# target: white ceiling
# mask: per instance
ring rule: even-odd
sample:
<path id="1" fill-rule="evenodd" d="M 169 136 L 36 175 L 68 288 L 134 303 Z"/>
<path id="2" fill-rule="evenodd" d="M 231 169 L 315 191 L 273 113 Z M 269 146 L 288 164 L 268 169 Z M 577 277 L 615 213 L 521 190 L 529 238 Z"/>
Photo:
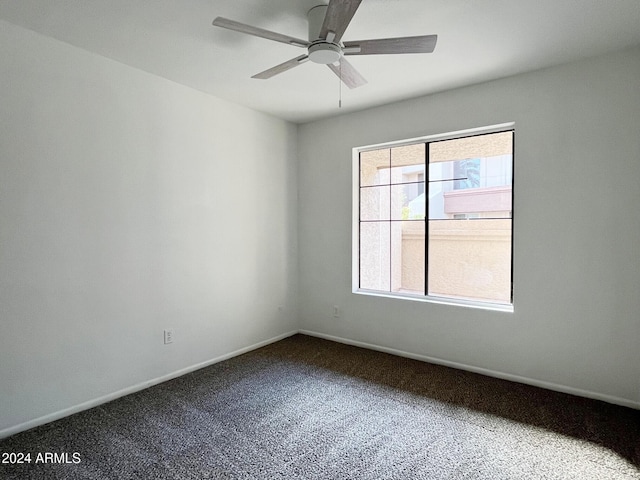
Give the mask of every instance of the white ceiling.
<path id="1" fill-rule="evenodd" d="M 344 41 L 438 33 L 438 42 L 434 54 L 359 56 L 348 59 L 370 83 L 357 89 L 342 88 L 343 107 L 338 109 L 340 81 L 327 67 L 309 62 L 268 80 L 253 80 L 250 76 L 304 53 L 303 49 L 210 26 L 214 17 L 220 16 L 299 38 L 307 38 L 307 10 L 329 0 L 0 0 L 0 18 L 9 22 L 227 100 L 295 122 L 303 122 L 537 69 L 640 44 L 640 0 L 364 0 L 344 36 Z"/>

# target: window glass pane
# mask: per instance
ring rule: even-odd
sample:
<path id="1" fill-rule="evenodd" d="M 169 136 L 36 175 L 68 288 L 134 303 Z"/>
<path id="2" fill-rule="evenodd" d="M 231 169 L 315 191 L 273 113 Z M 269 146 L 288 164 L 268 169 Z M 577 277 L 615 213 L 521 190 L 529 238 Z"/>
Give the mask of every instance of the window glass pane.
<path id="1" fill-rule="evenodd" d="M 512 154 L 506 154 L 488 157 L 475 157 L 458 160 L 442 161 L 429 164 L 430 183 L 429 214 L 430 219 L 462 218 L 471 215 L 481 218 L 510 218 L 512 210 Z"/>
<path id="2" fill-rule="evenodd" d="M 390 149 L 384 149 L 362 152 L 360 154 L 360 186 L 383 185 L 390 183 Z"/>
<path id="3" fill-rule="evenodd" d="M 391 186 L 391 220 L 419 220 L 425 218 L 425 205 L 424 182 L 420 183 L 416 183 Z"/>
<path id="4" fill-rule="evenodd" d="M 429 256 L 428 295 L 452 298 L 460 298 L 508 304 L 511 298 L 511 219 L 476 219 L 474 220 L 433 220 L 429 222 Z"/>
<path id="5" fill-rule="evenodd" d="M 423 142 L 418 144 L 409 145 L 391 148 L 391 184 L 400 183 L 416 182 L 420 181 L 420 174 L 423 181 L 425 170 L 425 154 L 426 148 Z"/>
<path id="6" fill-rule="evenodd" d="M 466 159 L 443 162 L 429 163 L 429 176 L 431 182 L 447 181 L 454 180 L 452 188 L 457 189 L 489 187 L 511 185 L 512 177 L 512 157 L 510 154 L 490 157 L 477 157 Z"/>
<path id="7" fill-rule="evenodd" d="M 360 189 L 360 218 L 362 221 L 381 220 L 388 220 L 390 217 L 391 195 L 390 190 L 391 186 L 381 186 L 379 187 L 366 187 Z"/>
<path id="8" fill-rule="evenodd" d="M 513 133 L 512 131 L 487 134 L 442 141 L 433 142 L 429 144 L 429 163 L 444 162 L 455 160 L 460 160 L 469 158 L 488 157 L 506 155 L 512 155 Z"/>
<path id="9" fill-rule="evenodd" d="M 368 222 L 360 224 L 360 288 L 383 291 L 390 291 L 390 280 L 391 260 L 390 256 L 391 246 L 390 222 Z"/>
<path id="10" fill-rule="evenodd" d="M 401 221 L 391 223 L 391 292 L 410 293 L 424 295 L 425 273 L 425 221 Z"/>
<path id="11" fill-rule="evenodd" d="M 440 219 L 485 218 L 511 218 L 512 206 L 512 190 L 511 185 L 499 187 L 488 187 L 455 189 L 455 181 L 431 183 L 431 195 L 429 199 L 429 219 L 435 220 Z"/>

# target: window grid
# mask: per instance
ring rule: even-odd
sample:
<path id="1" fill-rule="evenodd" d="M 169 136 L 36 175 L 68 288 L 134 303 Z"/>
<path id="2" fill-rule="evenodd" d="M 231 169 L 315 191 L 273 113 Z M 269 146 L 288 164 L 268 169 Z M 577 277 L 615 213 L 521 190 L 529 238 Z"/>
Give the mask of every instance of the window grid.
<path id="1" fill-rule="evenodd" d="M 429 218 L 430 206 L 429 202 L 430 194 L 429 196 L 430 191 L 428 187 L 431 183 L 429 166 L 430 142 L 425 142 L 425 156 L 424 160 L 425 168 L 425 217 L 424 221 L 425 235 L 424 262 L 424 288 L 423 293 L 426 297 L 428 295 L 429 261 Z"/>
<path id="2" fill-rule="evenodd" d="M 393 203 L 390 195 L 389 202 L 389 219 L 362 220 L 362 211 L 361 192 L 359 196 L 358 215 L 359 226 L 358 255 L 358 288 L 362 288 L 362 224 L 373 223 L 379 224 L 388 223 L 391 228 L 392 223 L 403 222 L 424 222 L 424 285 L 422 294 L 426 297 L 430 297 L 429 292 L 429 285 L 430 223 L 434 221 L 475 221 L 505 219 L 505 217 L 486 216 L 482 218 L 468 218 L 461 220 L 452 218 L 446 219 L 430 219 L 430 189 L 425 187 L 433 183 L 441 183 L 467 179 L 467 177 L 456 177 L 432 180 L 430 178 L 430 146 L 434 143 L 456 140 L 508 132 L 511 132 L 511 176 L 510 180 L 511 192 L 511 210 L 508 218 L 511 222 L 510 233 L 510 265 L 509 302 L 513 304 L 513 263 L 514 253 L 513 230 L 513 211 L 514 197 L 513 186 L 515 163 L 513 159 L 515 148 L 515 137 L 513 128 L 492 132 L 485 132 L 472 135 L 466 135 L 438 140 L 426 141 L 408 145 L 424 144 L 424 181 L 393 182 L 391 174 L 388 183 L 381 183 L 373 185 L 362 185 L 362 154 L 367 151 L 359 151 L 358 186 L 360 192 L 367 188 L 388 186 L 390 188 L 397 185 L 425 185 L 424 192 L 425 214 L 423 219 L 393 219 Z M 393 293 L 393 254 L 389 251 L 389 276 L 388 280 L 389 288 L 388 293 Z M 388 168 L 393 169 L 392 154 L 393 146 L 388 146 Z M 393 230 L 389 227 L 389 236 L 388 240 L 390 250 L 393 243 L 392 234 Z M 481 300 L 480 303 L 490 303 Z"/>

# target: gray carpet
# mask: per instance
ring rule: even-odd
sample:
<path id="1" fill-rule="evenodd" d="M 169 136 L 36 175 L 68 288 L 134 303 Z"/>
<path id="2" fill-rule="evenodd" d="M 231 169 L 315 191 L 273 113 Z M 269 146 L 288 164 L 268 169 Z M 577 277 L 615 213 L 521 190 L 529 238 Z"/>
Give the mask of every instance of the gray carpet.
<path id="1" fill-rule="evenodd" d="M 0 441 L 0 452 L 30 452 L 33 461 L 40 452 L 79 454 L 79 464 L 33 463 L 14 466 L 0 463 L 0 479 L 451 479 L 640 479 L 640 411 L 330 342 L 298 334 L 277 343 L 75 415 Z"/>

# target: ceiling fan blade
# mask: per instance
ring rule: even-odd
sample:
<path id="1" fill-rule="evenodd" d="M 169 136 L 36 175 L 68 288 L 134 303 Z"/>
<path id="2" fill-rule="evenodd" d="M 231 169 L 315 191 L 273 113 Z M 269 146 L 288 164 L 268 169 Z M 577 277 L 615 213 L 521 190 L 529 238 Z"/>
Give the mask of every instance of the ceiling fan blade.
<path id="1" fill-rule="evenodd" d="M 364 78 L 343 56 L 339 61 L 339 65 L 332 64 L 328 64 L 328 66 L 342 81 L 346 85 L 351 89 L 365 85 L 368 82 Z"/>
<path id="2" fill-rule="evenodd" d="M 291 69 L 309 60 L 308 55 L 302 55 L 264 71 L 252 76 L 251 78 L 262 79 L 267 79 Z"/>
<path id="3" fill-rule="evenodd" d="M 216 17 L 212 23 L 212 25 L 263 38 L 300 47 L 306 48 L 309 45 L 308 41 L 285 35 L 248 25 L 232 20 L 221 17 Z"/>
<path id="4" fill-rule="evenodd" d="M 320 39 L 327 39 L 327 35 L 332 31 L 335 37 L 328 41 L 339 43 L 345 31 L 352 19 L 362 0 L 330 0 L 322 27 L 320 31 Z"/>
<path id="5" fill-rule="evenodd" d="M 434 51 L 437 40 L 437 35 L 426 35 L 422 36 L 405 37 L 344 42 L 344 55 L 360 55 L 385 54 L 430 53 Z"/>

